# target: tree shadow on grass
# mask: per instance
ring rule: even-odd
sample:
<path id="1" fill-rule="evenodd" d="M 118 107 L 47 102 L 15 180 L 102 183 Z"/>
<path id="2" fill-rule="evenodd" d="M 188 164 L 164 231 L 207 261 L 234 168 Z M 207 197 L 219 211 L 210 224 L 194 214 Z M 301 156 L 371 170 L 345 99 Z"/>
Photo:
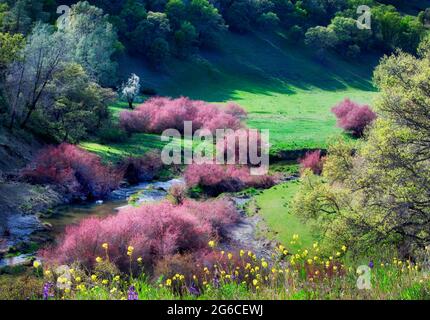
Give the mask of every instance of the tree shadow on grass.
<path id="1" fill-rule="evenodd" d="M 219 51 L 204 52 L 188 61 L 181 61 L 173 60 L 161 71 L 150 70 L 147 65 L 138 58 L 127 57 L 121 64 L 121 70 L 124 75 L 133 72 L 141 74 L 145 86 L 154 87 L 159 95 L 165 95 L 175 97 L 182 96 L 214 102 L 220 102 L 234 99 L 238 91 L 259 95 L 271 96 L 275 94 L 294 95 L 299 90 L 311 91 L 316 89 L 326 91 L 339 91 L 351 88 L 358 90 L 371 92 L 376 91 L 371 82 L 372 72 L 379 58 L 375 56 L 366 56 L 359 62 L 348 62 L 332 54 L 328 55 L 325 63 L 318 62 L 313 56 L 312 50 L 302 46 L 290 43 L 278 36 L 266 36 L 257 34 L 244 36 L 228 33 L 224 39 Z"/>

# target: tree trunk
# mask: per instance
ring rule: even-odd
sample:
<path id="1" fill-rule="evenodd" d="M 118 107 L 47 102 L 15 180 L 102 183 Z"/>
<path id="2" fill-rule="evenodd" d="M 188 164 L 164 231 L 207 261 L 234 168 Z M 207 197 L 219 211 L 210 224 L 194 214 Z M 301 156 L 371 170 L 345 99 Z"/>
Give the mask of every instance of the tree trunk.
<path id="1" fill-rule="evenodd" d="M 130 101 L 128 101 L 129 107 L 131 109 L 133 109 L 133 101 L 128 100 Z"/>
<path id="2" fill-rule="evenodd" d="M 35 104 L 32 104 L 29 108 L 25 118 L 21 124 L 21 129 L 25 128 L 26 125 L 32 113 L 35 109 Z"/>
<path id="3" fill-rule="evenodd" d="M 11 116 L 10 122 L 8 127 L 10 131 L 12 131 L 15 120 L 16 115 L 16 111 L 14 109 Z"/>

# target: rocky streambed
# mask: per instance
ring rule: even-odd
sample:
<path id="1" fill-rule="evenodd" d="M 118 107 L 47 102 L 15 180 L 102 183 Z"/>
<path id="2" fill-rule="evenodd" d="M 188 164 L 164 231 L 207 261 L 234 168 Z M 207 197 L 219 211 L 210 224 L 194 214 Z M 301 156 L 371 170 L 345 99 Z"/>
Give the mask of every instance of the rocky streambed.
<path id="1" fill-rule="evenodd" d="M 83 219 L 90 217 L 102 217 L 115 214 L 120 208 L 129 205 L 130 200 L 137 204 L 148 202 L 160 201 L 166 197 L 171 186 L 180 183 L 184 183 L 183 179 L 173 179 L 168 181 L 143 182 L 137 185 L 125 187 L 113 191 L 107 200 L 81 204 L 64 205 L 56 208 L 49 217 L 44 216 L 16 214 L 8 217 L 8 234 L 2 238 L 3 257 L 0 256 L 0 267 L 17 265 L 29 263 L 34 256 L 34 252 L 30 252 L 33 243 L 44 244 L 62 234 L 67 226 L 79 223 Z M 269 259 L 273 251 L 274 243 L 266 239 L 257 236 L 259 226 L 263 219 L 257 215 L 248 216 L 243 208 L 252 197 L 225 195 L 234 202 L 240 213 L 240 218 L 238 222 L 227 229 L 224 242 L 219 245 L 226 250 L 237 248 L 252 251 L 261 257 Z"/>

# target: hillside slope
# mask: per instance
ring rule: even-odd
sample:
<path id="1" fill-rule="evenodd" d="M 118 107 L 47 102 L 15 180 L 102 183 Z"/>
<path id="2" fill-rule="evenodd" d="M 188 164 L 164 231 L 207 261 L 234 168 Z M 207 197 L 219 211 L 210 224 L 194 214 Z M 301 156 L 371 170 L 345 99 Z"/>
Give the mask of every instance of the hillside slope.
<path id="1" fill-rule="evenodd" d="M 270 129 L 271 139 L 273 149 L 290 150 L 309 148 L 325 147 L 330 139 L 340 134 L 340 130 L 335 127 L 335 120 L 329 108 L 347 96 L 362 103 L 371 103 L 375 92 L 371 82 L 372 71 L 378 60 L 375 56 L 362 57 L 350 63 L 331 54 L 323 64 L 314 59 L 312 50 L 289 42 L 280 35 L 270 37 L 262 34 L 242 35 L 227 33 L 218 52 L 204 53 L 188 61 L 172 61 L 160 71 L 151 70 L 139 59 L 125 56 L 121 64 L 121 71 L 123 78 L 133 72 L 141 76 L 145 87 L 156 89 L 157 94 L 175 97 L 182 96 L 214 102 L 235 101 L 244 107 L 250 114 L 248 126 L 262 129 Z"/>

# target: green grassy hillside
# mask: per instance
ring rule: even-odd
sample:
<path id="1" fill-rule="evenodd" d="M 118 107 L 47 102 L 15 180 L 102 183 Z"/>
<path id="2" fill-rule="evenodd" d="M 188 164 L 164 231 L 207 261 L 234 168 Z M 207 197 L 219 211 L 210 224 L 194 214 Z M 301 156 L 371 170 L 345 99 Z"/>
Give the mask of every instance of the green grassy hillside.
<path id="1" fill-rule="evenodd" d="M 182 96 L 214 102 L 223 103 L 229 101 L 235 101 L 244 107 L 250 114 L 248 126 L 261 129 L 270 129 L 272 149 L 292 150 L 297 149 L 325 147 L 331 138 L 342 133 L 335 125 L 335 120 L 329 108 L 347 96 L 361 103 L 371 103 L 376 92 L 371 83 L 372 70 L 378 61 L 377 57 L 360 57 L 357 61 L 349 62 L 330 55 L 323 65 L 314 59 L 312 51 L 294 43 L 289 42 L 280 35 L 273 37 L 258 34 L 243 36 L 228 33 L 225 37 L 219 51 L 215 53 L 208 53 L 189 61 L 173 61 L 161 71 L 149 70 L 141 61 L 129 57 L 122 63 L 121 70 L 124 76 L 133 72 L 142 77 L 144 87 L 154 88 L 158 94 L 175 97 Z"/>

